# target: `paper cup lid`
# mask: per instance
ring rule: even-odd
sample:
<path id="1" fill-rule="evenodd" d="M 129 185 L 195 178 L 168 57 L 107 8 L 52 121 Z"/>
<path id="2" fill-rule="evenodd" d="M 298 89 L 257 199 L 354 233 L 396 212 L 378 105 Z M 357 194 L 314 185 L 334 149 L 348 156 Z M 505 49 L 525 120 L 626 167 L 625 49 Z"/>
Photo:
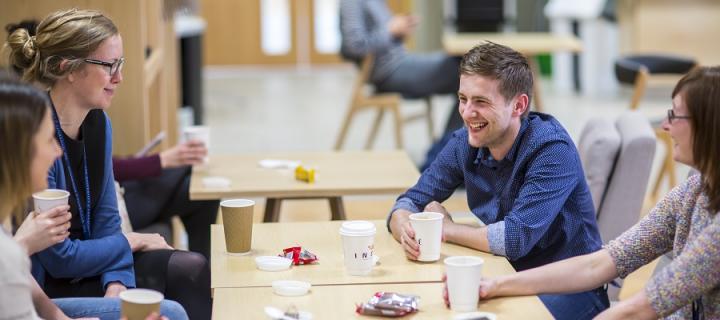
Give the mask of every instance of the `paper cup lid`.
<path id="1" fill-rule="evenodd" d="M 368 221 L 361 221 L 349 221 L 343 222 L 339 231 L 341 235 L 346 236 L 370 236 L 376 234 L 376 228 L 374 224 Z"/>
<path id="2" fill-rule="evenodd" d="M 255 258 L 256 266 L 257 264 L 258 269 L 265 271 L 280 271 L 289 269 L 292 263 L 292 260 L 287 258 L 276 256 L 260 256 Z"/>
<path id="3" fill-rule="evenodd" d="M 278 280 L 272 282 L 272 287 L 274 292 L 279 295 L 284 296 L 299 296 L 304 295 L 310 290 L 311 284 L 307 282 L 302 281 L 288 280 Z"/>

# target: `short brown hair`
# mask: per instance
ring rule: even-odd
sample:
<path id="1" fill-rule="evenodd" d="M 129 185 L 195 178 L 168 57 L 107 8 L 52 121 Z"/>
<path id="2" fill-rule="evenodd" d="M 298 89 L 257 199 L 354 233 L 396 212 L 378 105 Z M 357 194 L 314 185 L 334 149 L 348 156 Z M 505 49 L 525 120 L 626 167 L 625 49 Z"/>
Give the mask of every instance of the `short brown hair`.
<path id="1" fill-rule="evenodd" d="M 27 84 L 23 84 L 17 80 L 0 80 L 0 220 L 4 220 L 6 214 L 11 211 L 20 212 L 27 199 L 32 195 L 31 163 L 35 153 L 34 146 L 34 138 L 38 131 L 45 116 L 49 116 L 48 99 L 45 93 Z"/>
<path id="2" fill-rule="evenodd" d="M 704 191 L 709 199 L 708 210 L 714 213 L 720 211 L 720 153 L 720 66 L 712 67 L 699 67 L 692 70 L 681 79 L 674 88 L 672 96 L 681 95 L 687 107 L 690 119 L 693 146 L 692 150 L 695 167 L 699 170 L 702 176 Z"/>
<path id="3" fill-rule="evenodd" d="M 22 27 L 16 28 L 8 27 L 8 31 L 12 30 L 7 38 L 7 45 L 10 49 L 9 61 L 10 65 L 22 70 L 22 77 L 24 81 L 35 82 L 51 87 L 58 79 L 80 67 L 84 59 L 97 49 L 104 40 L 118 34 L 118 29 L 111 20 L 98 11 L 74 9 L 53 12 L 40 22 L 35 33 L 31 30 Z M 63 60 L 68 60 L 66 67 L 61 69 L 60 65 Z"/>
<path id="4" fill-rule="evenodd" d="M 533 76 L 527 59 L 520 53 L 506 46 L 490 42 L 485 42 L 474 47 L 464 55 L 460 64 L 459 71 L 460 75 L 477 75 L 498 80 L 500 93 L 506 100 L 510 100 L 519 94 L 526 94 L 528 97 L 528 108 L 525 113 L 524 116 L 528 113 L 533 85 Z"/>

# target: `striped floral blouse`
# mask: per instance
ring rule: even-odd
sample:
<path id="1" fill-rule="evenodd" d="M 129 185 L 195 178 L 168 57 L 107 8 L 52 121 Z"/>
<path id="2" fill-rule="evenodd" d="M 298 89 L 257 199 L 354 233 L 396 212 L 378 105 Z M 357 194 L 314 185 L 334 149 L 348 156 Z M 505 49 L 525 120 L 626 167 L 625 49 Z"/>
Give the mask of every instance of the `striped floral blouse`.
<path id="1" fill-rule="evenodd" d="M 709 212 L 706 208 L 709 199 L 702 191 L 700 175 L 691 176 L 684 184 L 674 188 L 643 220 L 614 240 L 610 241 L 606 247 L 614 261 L 619 275 L 623 278 L 635 270 L 667 252 L 672 252 L 673 261 L 650 279 L 645 289 L 646 294 L 652 307 L 660 317 L 671 319 L 692 319 L 693 302 L 700 299 L 705 319 L 720 319 L 720 214 Z"/>

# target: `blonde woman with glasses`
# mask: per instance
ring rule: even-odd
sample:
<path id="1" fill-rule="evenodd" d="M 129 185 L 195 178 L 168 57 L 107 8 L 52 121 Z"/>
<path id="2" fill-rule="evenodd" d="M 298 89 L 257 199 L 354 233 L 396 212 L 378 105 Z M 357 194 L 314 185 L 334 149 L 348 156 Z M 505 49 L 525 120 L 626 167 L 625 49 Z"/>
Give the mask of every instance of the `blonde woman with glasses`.
<path id="1" fill-rule="evenodd" d="M 159 234 L 121 233 L 112 168 L 112 133 L 110 120 L 103 110 L 109 108 L 116 91 L 123 80 L 122 69 L 124 63 L 122 38 L 115 24 L 99 11 L 71 9 L 52 13 L 40 22 L 33 37 L 25 28 L 17 28 L 8 37 L 11 65 L 21 70 L 25 81 L 47 88 L 56 139 L 64 154 L 54 162 L 48 174 L 49 187 L 70 191 L 71 228 L 68 239 L 33 255 L 33 275 L 50 297 L 104 296 L 115 297 L 127 288 L 138 287 L 154 289 L 163 292 L 166 298 L 177 301 L 185 308 L 192 319 L 210 319 L 211 305 L 208 261 L 198 253 L 173 250 Z"/>

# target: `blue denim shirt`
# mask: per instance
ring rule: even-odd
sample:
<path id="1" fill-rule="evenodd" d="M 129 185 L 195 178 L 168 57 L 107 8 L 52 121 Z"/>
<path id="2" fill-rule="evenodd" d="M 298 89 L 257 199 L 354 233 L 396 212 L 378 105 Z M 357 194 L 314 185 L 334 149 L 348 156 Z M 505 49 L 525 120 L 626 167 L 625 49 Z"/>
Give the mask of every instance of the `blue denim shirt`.
<path id="1" fill-rule="evenodd" d="M 516 270 L 528 269 L 570 257 L 589 253 L 600 249 L 602 243 L 597 227 L 594 208 L 577 151 L 568 133 L 556 119 L 549 115 L 533 112 L 521 121 L 519 133 L 512 147 L 504 159 L 494 159 L 487 148 L 474 148 L 468 144 L 468 131 L 464 128 L 457 130 L 429 168 L 423 172 L 417 184 L 400 196 L 392 210 L 403 209 L 413 212 L 420 212 L 431 201 L 442 202 L 451 196 L 455 189 L 462 185 L 466 188 L 468 204 L 473 213 L 487 225 L 489 246 L 492 253 L 507 257 Z"/>

